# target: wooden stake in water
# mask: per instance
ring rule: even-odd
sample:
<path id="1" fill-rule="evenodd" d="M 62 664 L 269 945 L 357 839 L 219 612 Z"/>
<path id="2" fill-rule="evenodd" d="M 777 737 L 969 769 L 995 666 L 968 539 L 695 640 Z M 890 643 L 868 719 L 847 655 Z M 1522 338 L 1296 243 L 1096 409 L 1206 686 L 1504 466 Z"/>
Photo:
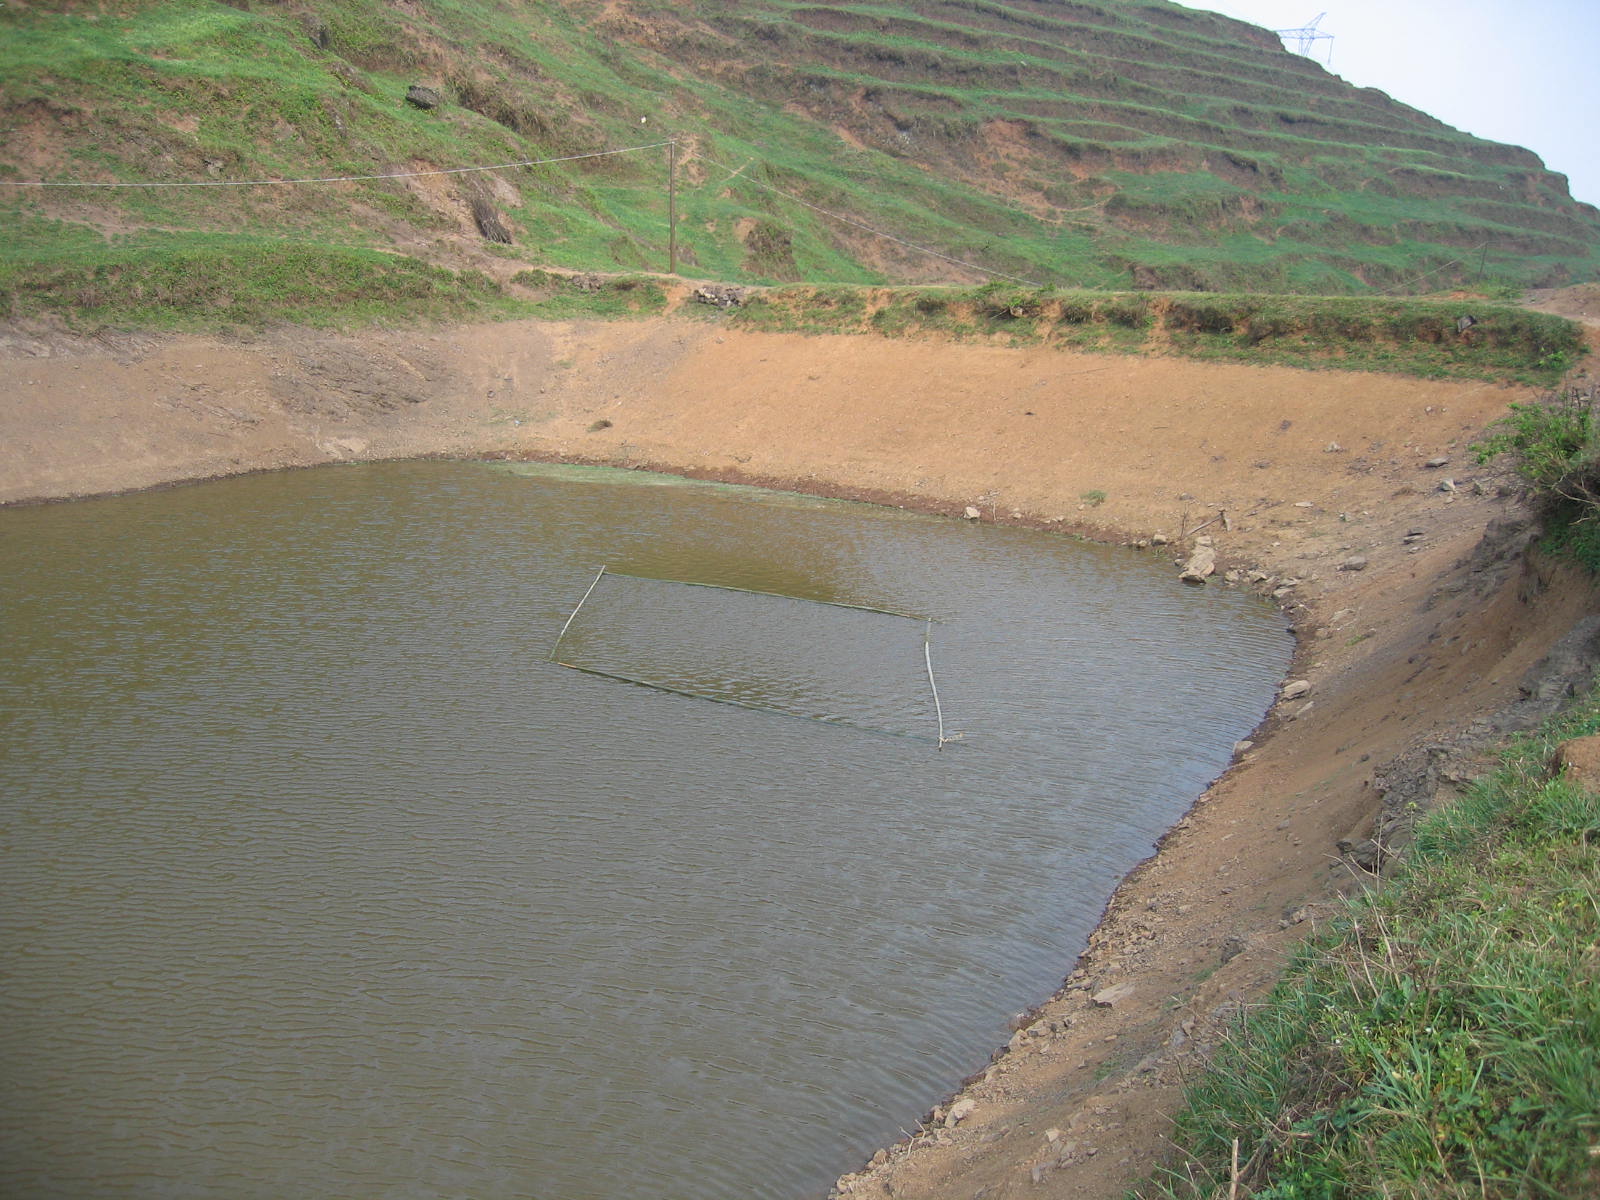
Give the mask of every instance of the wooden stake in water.
<path id="1" fill-rule="evenodd" d="M 930 687 L 934 701 L 937 721 L 938 735 L 938 747 L 941 751 L 946 741 L 942 711 L 931 663 L 931 637 L 932 619 L 929 617 L 925 631 L 925 660 Z"/>
<path id="2" fill-rule="evenodd" d="M 602 578 L 606 573 L 606 567 L 602 566 L 579 602 L 567 619 L 551 649 L 548 661 L 553 663 L 558 662 L 557 654 L 561 641 L 565 636 L 573 621 Z"/>

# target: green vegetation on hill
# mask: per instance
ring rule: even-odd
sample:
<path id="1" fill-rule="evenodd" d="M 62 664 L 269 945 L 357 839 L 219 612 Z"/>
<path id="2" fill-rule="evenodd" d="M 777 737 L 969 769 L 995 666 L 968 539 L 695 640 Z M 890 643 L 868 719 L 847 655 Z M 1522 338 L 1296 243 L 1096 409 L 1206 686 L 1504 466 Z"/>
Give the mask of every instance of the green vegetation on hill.
<path id="1" fill-rule="evenodd" d="M 1533 403 L 1511 405 L 1509 414 L 1491 427 L 1485 440 L 1473 447 L 1481 463 L 1506 454 L 1524 481 L 1545 522 L 1545 549 L 1573 559 L 1600 575 L 1600 429 L 1596 422 L 1596 405 L 1600 398 L 1600 389 L 1591 383 L 1587 388 L 1573 387 Z"/>
<path id="2" fill-rule="evenodd" d="M 341 327 L 423 320 L 441 321 L 509 317 L 620 319 L 658 314 L 667 304 L 661 281 L 649 276 L 568 276 L 532 269 L 517 272 L 508 288 L 480 271 L 437 267 L 413 258 L 372 250 L 242 234 L 152 233 L 123 237 L 106 246 L 83 230 L 53 228 L 47 250 L 27 259 L 0 259 L 0 310 L 18 318 L 56 312 L 81 329 L 108 327 L 215 331 L 286 324 Z"/>
<path id="3" fill-rule="evenodd" d="M 247 235 L 150 233 L 128 236 L 106 244 L 80 228 L 58 226 L 48 231 L 47 244 L 29 258 L 0 258 L 0 310 L 16 318 L 62 311 L 77 325 L 193 329 L 252 327 L 281 323 L 352 325 L 392 319 L 399 313 L 439 320 L 512 311 L 511 303 L 495 281 L 476 271 L 459 272 L 371 249 Z"/>
<path id="4" fill-rule="evenodd" d="M 1549 770 L 1554 747 L 1568 738 L 1600 734 L 1600 692 L 1542 732 L 1514 743 L 1498 768 L 1459 802 L 1420 823 L 1411 859 L 1397 879 L 1349 907 L 1335 928 L 1307 945 L 1275 991 L 1249 1014 L 1193 1087 L 1173 1138 L 1180 1156 L 1136 1194 L 1147 1199 L 1234 1196 L 1269 1200 L 1315 1200 L 1375 1196 L 1571 1198 L 1600 1192 L 1600 794 Z"/>
<path id="5" fill-rule="evenodd" d="M 1549 284 L 1600 277 L 1600 212 L 1575 202 L 1529 151 L 1476 140 L 1370 90 L 1354 89 L 1250 26 L 1158 0 L 883 0 L 824 6 L 796 0 L 556 0 L 539 6 L 487 0 L 387 6 L 372 0 L 93 0 L 58 9 L 23 2 L 0 9 L 7 68 L 0 85 L 5 138 L 0 184 L 43 180 L 147 184 L 408 175 L 309 185 L 38 189 L 0 185 L 0 260 L 48 261 L 52 229 L 94 233 L 109 262 L 127 262 L 151 236 L 177 231 L 277 239 L 335 250 L 396 249 L 437 266 L 498 259 L 583 271 L 658 271 L 667 265 L 667 150 L 606 153 L 677 138 L 680 264 L 687 275 L 761 283 L 981 281 L 983 274 L 904 244 L 1052 287 L 1302 292 L 1433 291 L 1460 283 Z M 480 243 L 473 207 L 504 224 L 510 243 Z M 568 160 L 485 173 L 411 174 L 548 158 Z M 442 103 L 428 111 L 405 102 L 410 84 L 433 87 Z"/>
<path id="6" fill-rule="evenodd" d="M 1175 353 L 1195 358 L 1311 368 L 1327 367 L 1434 377 L 1484 378 L 1551 386 L 1586 352 L 1579 327 L 1566 319 L 1481 300 L 1395 299 L 1237 294 L 1058 291 L 997 283 L 975 288 L 877 288 L 793 286 L 759 291 L 725 318 L 733 327 L 771 331 L 876 333 L 896 337 L 935 336 L 1094 351 Z M 1462 316 L 1474 319 L 1463 329 Z"/>

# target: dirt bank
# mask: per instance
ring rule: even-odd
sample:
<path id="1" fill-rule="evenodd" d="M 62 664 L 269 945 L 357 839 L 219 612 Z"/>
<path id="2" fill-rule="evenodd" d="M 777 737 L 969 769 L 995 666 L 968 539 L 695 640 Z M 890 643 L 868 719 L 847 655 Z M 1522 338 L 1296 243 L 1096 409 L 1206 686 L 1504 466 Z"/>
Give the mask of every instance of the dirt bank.
<path id="1" fill-rule="evenodd" d="M 8 329 L 0 337 L 0 502 L 79 496 L 263 468 L 425 454 L 562 457 L 643 465 L 891 500 L 1124 541 L 1207 527 L 1224 566 L 1255 571 L 1288 609 L 1301 640 L 1293 676 L 1310 690 L 1278 706 L 1249 748 L 1121 889 L 1063 992 L 1042 1007 L 966 1093 L 958 1122 L 945 1113 L 839 1189 L 867 1197 L 1115 1196 L 1158 1156 L 1183 1071 L 1235 1007 L 1260 992 L 1328 897 L 1364 877 L 1340 843 L 1370 862 L 1380 787 L 1396 759 L 1455 760 L 1427 749 L 1514 700 L 1526 672 L 1593 602 L 1586 583 L 1524 566 L 1513 536 L 1502 555 L 1471 558 L 1487 525 L 1510 508 L 1465 446 L 1524 392 L 1490 385 L 865 339 L 736 334 L 709 322 L 659 321 L 629 325 L 510 325 L 348 336 L 291 331 L 244 341 L 121 336 L 84 340 L 45 330 Z"/>

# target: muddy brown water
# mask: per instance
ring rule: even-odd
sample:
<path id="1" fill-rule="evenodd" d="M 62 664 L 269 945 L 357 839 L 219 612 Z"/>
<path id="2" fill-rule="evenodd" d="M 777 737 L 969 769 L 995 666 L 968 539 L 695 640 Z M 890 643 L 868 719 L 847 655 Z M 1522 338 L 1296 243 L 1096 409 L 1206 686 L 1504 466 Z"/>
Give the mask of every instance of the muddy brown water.
<path id="1" fill-rule="evenodd" d="M 1006 1037 L 1008 1016 L 1050 994 L 1084 943 L 1114 885 L 1217 773 L 1269 703 L 1291 648 L 1279 614 L 1235 591 L 1181 587 L 1166 561 L 1043 534 L 619 472 L 406 462 L 272 474 L 90 502 L 0 511 L 0 823 L 4 905 L 0 913 L 0 1194 L 45 1197 L 811 1197 L 913 1121 Z M 548 660 L 559 636 L 563 660 L 729 701 L 724 705 L 566 669 Z M 930 659 L 951 744 L 937 748 Z M 660 583 L 665 578 L 800 599 Z M 839 604 L 929 616 L 934 625 Z M 602 565 L 608 574 L 566 625 Z"/>

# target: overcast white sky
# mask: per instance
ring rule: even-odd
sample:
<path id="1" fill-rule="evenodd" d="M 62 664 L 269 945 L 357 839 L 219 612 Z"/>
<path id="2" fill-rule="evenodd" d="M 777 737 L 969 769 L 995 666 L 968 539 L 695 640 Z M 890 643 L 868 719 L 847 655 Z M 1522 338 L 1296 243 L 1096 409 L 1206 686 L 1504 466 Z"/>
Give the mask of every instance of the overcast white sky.
<path id="1" fill-rule="evenodd" d="M 1188 7 L 1209 9 L 1274 30 L 1304 27 L 1325 10 L 1318 28 L 1335 36 L 1331 43 L 1317 42 L 1309 56 L 1356 86 L 1374 87 L 1461 130 L 1486 139 L 1523 146 L 1537 153 L 1550 169 L 1567 175 L 1573 197 L 1600 206 L 1600 0 L 1179 0 Z"/>

